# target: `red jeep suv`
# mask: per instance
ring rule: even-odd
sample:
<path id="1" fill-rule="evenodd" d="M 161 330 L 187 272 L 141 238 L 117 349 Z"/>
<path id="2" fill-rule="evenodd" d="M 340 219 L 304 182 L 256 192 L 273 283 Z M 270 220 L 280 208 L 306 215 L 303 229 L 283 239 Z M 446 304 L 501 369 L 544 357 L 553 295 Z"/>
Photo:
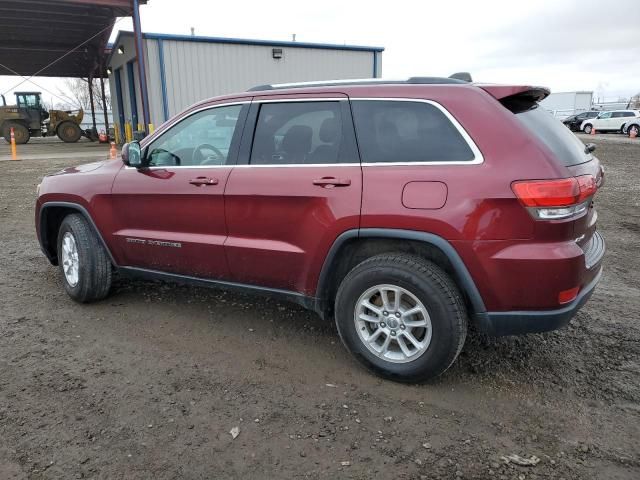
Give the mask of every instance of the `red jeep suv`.
<path id="1" fill-rule="evenodd" d="M 605 243 L 597 230 L 593 198 L 603 182 L 603 171 L 590 143 L 586 146 L 537 104 L 550 93 L 545 88 L 480 84 L 453 78 L 418 77 L 403 81 L 364 80 L 267 86 L 198 103 L 169 121 L 148 138 L 123 146 L 122 158 L 69 168 L 44 178 L 39 189 L 35 215 L 38 239 L 50 263 L 60 266 L 64 288 L 75 301 L 90 302 L 107 296 L 114 273 L 244 290 L 291 300 L 335 320 L 341 340 L 359 361 L 380 375 L 400 381 L 421 381 L 441 374 L 453 363 L 463 346 L 469 321 L 492 336 L 548 331 L 565 325 L 590 296 L 600 278 Z"/>

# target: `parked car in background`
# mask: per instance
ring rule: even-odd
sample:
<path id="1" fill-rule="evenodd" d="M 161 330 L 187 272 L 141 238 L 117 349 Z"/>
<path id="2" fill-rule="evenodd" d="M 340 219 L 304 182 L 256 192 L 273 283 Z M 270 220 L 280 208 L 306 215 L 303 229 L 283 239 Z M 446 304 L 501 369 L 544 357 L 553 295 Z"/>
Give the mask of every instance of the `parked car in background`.
<path id="1" fill-rule="evenodd" d="M 601 111 L 588 111 L 573 115 L 572 115 L 563 120 L 563 124 L 568 127 L 572 131 L 580 131 L 581 126 L 584 120 L 595 118 Z"/>
<path id="2" fill-rule="evenodd" d="M 599 113 L 597 117 L 590 119 L 584 120 L 581 125 L 580 130 L 588 134 L 590 134 L 593 128 L 595 128 L 597 132 L 623 132 L 623 129 L 626 122 L 633 118 L 640 118 L 640 110 L 615 110 L 613 111 L 604 111 Z"/>
<path id="3" fill-rule="evenodd" d="M 440 375 L 455 361 L 465 342 L 468 321 L 493 336 L 553 330 L 566 324 L 589 298 L 600 278 L 605 244 L 596 228 L 597 214 L 592 200 L 604 182 L 602 165 L 593 154 L 595 145 L 585 145 L 537 103 L 550 93 L 541 87 L 474 84 L 454 78 L 417 78 L 401 81 L 355 81 L 262 86 L 251 91 L 203 101 L 170 120 L 144 140 L 124 145 L 121 159 L 68 168 L 42 179 L 34 213 L 39 244 L 51 263 L 60 267 L 61 282 L 69 296 L 80 303 L 106 298 L 114 273 L 243 290 L 295 302 L 335 320 L 342 342 L 362 364 L 382 376 L 401 381 L 420 381 Z"/>
<path id="4" fill-rule="evenodd" d="M 623 129 L 623 133 L 630 136 L 633 129 L 634 130 L 635 129 L 636 136 L 640 138 L 640 117 L 636 117 L 630 120 L 629 120 L 624 124 Z"/>

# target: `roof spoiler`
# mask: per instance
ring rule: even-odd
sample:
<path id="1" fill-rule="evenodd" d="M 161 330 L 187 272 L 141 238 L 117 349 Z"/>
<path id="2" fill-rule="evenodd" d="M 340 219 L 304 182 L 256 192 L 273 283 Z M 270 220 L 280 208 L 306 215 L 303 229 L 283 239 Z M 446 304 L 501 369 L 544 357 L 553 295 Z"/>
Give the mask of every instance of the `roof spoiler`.
<path id="1" fill-rule="evenodd" d="M 544 99 L 550 94 L 550 90 L 544 87 L 526 86 L 492 85 L 477 85 L 481 88 L 486 91 L 499 101 L 502 105 L 513 113 L 519 113 L 527 111 L 537 107 L 538 103 Z"/>
<path id="2" fill-rule="evenodd" d="M 449 76 L 449 78 L 454 79 L 460 80 L 466 82 L 472 83 L 473 81 L 470 73 L 468 72 L 458 72 Z"/>

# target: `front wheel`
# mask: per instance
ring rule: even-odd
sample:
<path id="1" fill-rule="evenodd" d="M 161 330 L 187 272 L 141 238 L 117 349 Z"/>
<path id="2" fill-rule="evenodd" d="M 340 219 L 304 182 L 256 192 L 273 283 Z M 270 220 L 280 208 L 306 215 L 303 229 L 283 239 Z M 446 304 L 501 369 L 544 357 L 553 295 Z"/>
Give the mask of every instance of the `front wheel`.
<path id="1" fill-rule="evenodd" d="M 70 121 L 65 121 L 58 126 L 57 130 L 57 134 L 60 139 L 66 143 L 74 143 L 78 141 L 81 137 L 82 133 L 80 127 L 76 124 Z"/>
<path id="2" fill-rule="evenodd" d="M 58 234 L 57 244 L 58 262 L 65 290 L 72 299 L 82 303 L 99 300 L 107 296 L 111 285 L 112 275 L 112 266 L 106 250 L 92 228 L 81 214 L 71 214 L 63 219 Z"/>
<path id="3" fill-rule="evenodd" d="M 386 254 L 372 257 L 362 262 L 349 272 L 340 285 L 335 303 L 336 324 L 341 338 L 348 350 L 366 367 L 375 373 L 389 379 L 405 382 L 420 382 L 436 377 L 448 369 L 456 359 L 465 341 L 467 329 L 467 313 L 461 296 L 455 284 L 443 270 L 431 262 L 418 256 L 399 254 Z"/>
<path id="4" fill-rule="evenodd" d="M 591 124 L 587 124 L 586 126 L 585 124 L 583 131 L 587 134 L 591 134 L 592 128 L 593 128 Z"/>

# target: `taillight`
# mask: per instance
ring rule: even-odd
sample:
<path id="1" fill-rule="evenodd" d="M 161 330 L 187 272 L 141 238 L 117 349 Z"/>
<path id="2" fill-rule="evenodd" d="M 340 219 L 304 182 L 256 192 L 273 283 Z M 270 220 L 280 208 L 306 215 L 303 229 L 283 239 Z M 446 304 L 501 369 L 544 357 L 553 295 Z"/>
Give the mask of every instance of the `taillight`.
<path id="1" fill-rule="evenodd" d="M 595 178 L 591 175 L 581 175 L 583 176 L 560 179 L 520 181 L 513 182 L 511 186 L 514 193 L 521 203 L 527 208 L 534 218 L 543 220 L 564 219 L 581 214 L 588 208 L 591 197 L 596 193 L 597 189 Z"/>
<path id="2" fill-rule="evenodd" d="M 558 303 L 561 304 L 565 304 L 570 302 L 574 300 L 577 296 L 579 291 L 579 287 L 575 287 L 570 289 L 559 292 L 558 297 Z"/>

